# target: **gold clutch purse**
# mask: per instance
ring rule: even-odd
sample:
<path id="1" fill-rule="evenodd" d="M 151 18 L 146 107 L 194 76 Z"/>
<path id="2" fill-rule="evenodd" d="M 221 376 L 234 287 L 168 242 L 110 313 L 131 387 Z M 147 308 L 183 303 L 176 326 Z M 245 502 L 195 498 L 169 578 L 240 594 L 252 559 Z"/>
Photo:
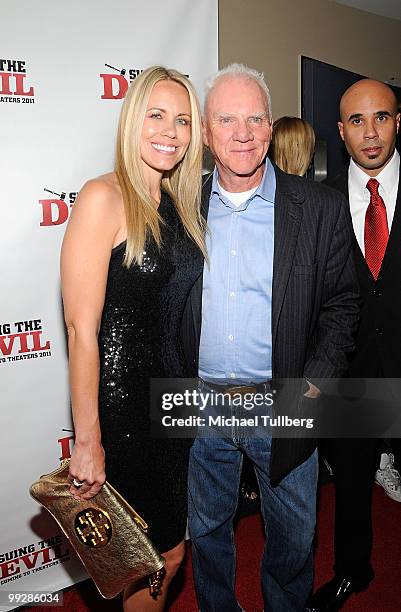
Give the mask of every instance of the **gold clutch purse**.
<path id="1" fill-rule="evenodd" d="M 58 469 L 51 473 L 43 476 L 30 487 L 30 495 L 46 508 L 57 522 L 75 550 L 103 598 L 113 598 L 129 584 L 149 575 L 152 596 L 158 594 L 164 572 L 163 568 L 165 560 L 154 547 L 146 535 L 147 524 L 112 486 L 106 482 L 97 495 L 88 500 L 78 501 L 70 493 L 70 484 L 68 480 L 69 468 L 69 461 L 65 460 Z"/>

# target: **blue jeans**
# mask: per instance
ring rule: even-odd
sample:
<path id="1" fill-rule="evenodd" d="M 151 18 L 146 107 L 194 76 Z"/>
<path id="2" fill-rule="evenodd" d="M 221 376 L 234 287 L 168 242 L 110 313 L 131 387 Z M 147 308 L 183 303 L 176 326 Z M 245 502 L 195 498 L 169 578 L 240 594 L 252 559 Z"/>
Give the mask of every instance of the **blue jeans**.
<path id="1" fill-rule="evenodd" d="M 253 461 L 260 489 L 261 507 L 265 527 L 266 541 L 261 564 L 261 577 L 265 612 L 303 612 L 312 587 L 313 573 L 313 555 L 312 548 L 316 515 L 317 459 L 316 451 L 302 464 L 293 470 L 275 488 L 270 485 L 269 468 L 271 449 L 271 438 L 237 438 L 234 431 L 232 437 L 210 438 L 197 438 L 191 450 L 189 472 L 189 526 L 193 550 L 193 566 L 196 592 L 201 612 L 237 612 L 242 610 L 235 597 L 235 573 L 236 567 L 233 520 L 237 508 L 243 452 Z"/>

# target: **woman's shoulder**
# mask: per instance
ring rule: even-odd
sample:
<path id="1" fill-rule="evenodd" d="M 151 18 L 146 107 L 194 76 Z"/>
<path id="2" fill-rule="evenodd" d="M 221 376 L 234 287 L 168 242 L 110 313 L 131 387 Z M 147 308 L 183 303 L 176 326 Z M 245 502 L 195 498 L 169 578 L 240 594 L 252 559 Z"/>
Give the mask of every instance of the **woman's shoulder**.
<path id="1" fill-rule="evenodd" d="M 110 215 L 120 215 L 123 209 L 123 202 L 120 187 L 115 173 L 108 173 L 87 181 L 80 190 L 76 204 L 81 207 L 87 209 L 92 209 L 94 213 Z"/>
<path id="2" fill-rule="evenodd" d="M 117 202 L 122 202 L 122 198 L 121 191 L 117 177 L 115 173 L 111 172 L 89 180 L 85 183 L 80 191 L 80 195 L 96 199 L 100 201 Z"/>
<path id="3" fill-rule="evenodd" d="M 96 227 L 100 231 L 109 230 L 113 235 L 117 233 L 123 224 L 124 210 L 122 198 L 116 175 L 112 172 L 87 181 L 80 190 L 72 211 L 71 220 L 72 224 L 79 223 L 80 226 L 87 226 Z"/>

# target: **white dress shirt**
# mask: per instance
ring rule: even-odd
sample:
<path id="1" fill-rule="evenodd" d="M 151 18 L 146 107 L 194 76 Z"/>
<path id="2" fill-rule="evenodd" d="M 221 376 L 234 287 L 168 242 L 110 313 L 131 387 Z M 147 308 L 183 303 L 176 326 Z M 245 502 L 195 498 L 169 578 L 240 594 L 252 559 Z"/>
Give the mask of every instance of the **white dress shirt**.
<path id="1" fill-rule="evenodd" d="M 359 167 L 351 158 L 348 175 L 349 201 L 354 231 L 357 240 L 363 254 L 365 254 L 364 239 L 364 234 L 365 216 L 370 200 L 370 193 L 366 187 L 367 182 L 371 177 Z M 379 174 L 375 178 L 379 183 L 379 194 L 382 198 L 386 207 L 388 227 L 390 233 L 394 214 L 398 188 L 400 165 L 400 156 L 396 149 L 391 159 Z"/>

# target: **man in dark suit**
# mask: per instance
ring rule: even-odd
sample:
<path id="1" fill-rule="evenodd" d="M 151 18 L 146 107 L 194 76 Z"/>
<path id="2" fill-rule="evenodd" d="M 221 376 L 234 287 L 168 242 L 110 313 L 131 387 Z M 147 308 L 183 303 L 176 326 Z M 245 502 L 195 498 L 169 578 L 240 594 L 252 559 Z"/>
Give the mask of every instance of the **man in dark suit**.
<path id="1" fill-rule="evenodd" d="M 356 337 L 356 347 L 350 358 L 348 374 L 351 379 L 374 378 L 401 378 L 401 293 L 400 289 L 401 269 L 401 214 L 400 159 L 395 143 L 400 121 L 396 98 L 389 87 L 378 81 L 364 79 L 351 86 L 341 98 L 339 130 L 351 157 L 350 164 L 338 177 L 327 183 L 347 196 L 349 203 L 355 236 L 354 249 L 356 266 L 362 301 L 361 317 Z M 321 587 L 310 601 L 310 609 L 317 612 L 340 610 L 352 593 L 366 589 L 373 576 L 370 560 L 372 544 L 371 499 L 379 448 L 377 439 L 336 439 L 322 441 L 321 448 L 333 469 L 336 491 L 335 540 L 335 577 Z M 389 451 L 382 455 L 376 479 L 393 499 L 401 502 L 401 486 L 399 473 L 393 464 L 394 454 Z M 400 459 L 400 439 L 394 441 L 392 450 Z M 383 379 L 382 393 L 384 398 L 389 391 Z M 380 403 L 374 409 L 381 410 Z"/>
<path id="2" fill-rule="evenodd" d="M 219 72 L 210 80 L 205 103 L 204 140 L 217 162 L 215 170 L 205 181 L 203 192 L 203 212 L 208 221 L 207 245 L 210 263 L 205 263 L 203 276 L 190 294 L 183 322 L 183 341 L 193 375 L 200 375 L 200 391 L 210 395 L 221 392 L 229 396 L 273 392 L 277 379 L 299 379 L 295 392 L 287 393 L 285 383 L 279 391 L 277 403 L 286 409 L 292 401 L 298 411 L 316 412 L 325 379 L 342 375 L 347 364 L 346 352 L 353 349 L 352 333 L 358 318 L 357 285 L 351 253 L 352 227 L 345 199 L 334 191 L 301 178 L 284 174 L 266 158 L 271 136 L 272 122 L 269 92 L 262 75 L 242 65 L 234 64 Z M 233 519 L 237 505 L 242 456 L 246 454 L 254 463 L 260 487 L 261 506 L 268 542 L 262 560 L 262 588 L 266 611 L 302 612 L 312 585 L 312 546 L 315 523 L 317 460 L 314 440 L 306 437 L 272 439 L 270 435 L 254 437 L 233 421 L 231 425 L 216 432 L 214 437 L 198 437 L 191 450 L 189 484 L 189 524 L 192 541 L 195 584 L 201 612 L 230 612 L 242 610 L 235 597 L 235 551 L 233 541 Z M 230 406 L 231 416 L 239 417 L 242 407 Z M 273 416 L 279 410 L 274 403 Z"/>

